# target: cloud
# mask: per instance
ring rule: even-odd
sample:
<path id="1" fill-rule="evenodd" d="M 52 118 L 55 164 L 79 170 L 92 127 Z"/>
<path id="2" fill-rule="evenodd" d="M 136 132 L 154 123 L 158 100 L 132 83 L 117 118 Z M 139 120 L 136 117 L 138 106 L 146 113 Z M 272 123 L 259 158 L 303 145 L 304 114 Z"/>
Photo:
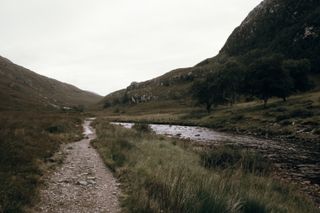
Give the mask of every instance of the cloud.
<path id="1" fill-rule="evenodd" d="M 0 11 L 0 54 L 21 65 L 47 76 L 66 82 L 74 84 L 83 89 L 89 90 L 105 95 L 115 90 L 125 87 L 133 81 L 142 81 L 152 78 L 179 67 L 191 66 L 206 58 L 216 55 L 231 32 L 261 0 L 254 0 L 241 1 L 237 0 L 142 0 L 137 1 L 127 0 L 119 0 L 115 1 L 107 0 L 30 0 L 26 1 L 14 0 L 2 0 Z"/>

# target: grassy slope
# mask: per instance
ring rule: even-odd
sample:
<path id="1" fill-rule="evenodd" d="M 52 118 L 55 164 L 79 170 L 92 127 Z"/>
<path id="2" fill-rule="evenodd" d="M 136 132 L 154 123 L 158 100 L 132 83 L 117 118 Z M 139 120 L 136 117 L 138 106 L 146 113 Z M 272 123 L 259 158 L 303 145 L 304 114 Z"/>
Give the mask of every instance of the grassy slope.
<path id="1" fill-rule="evenodd" d="M 98 102 L 102 97 L 99 96 L 90 92 L 81 90 L 71 85 L 60 82 L 37 74 L 29 70 L 15 64 L 4 58 L 0 57 L 0 99 L 1 101 L 0 110 L 8 110 L 17 109 L 21 110 L 39 108 L 41 109 L 46 108 L 52 108 L 52 105 L 65 106 L 88 105 Z"/>
<path id="2" fill-rule="evenodd" d="M 41 177 L 47 169 L 48 163 L 52 163 L 50 159 L 59 149 L 59 144 L 79 140 L 82 136 L 81 117 L 76 114 L 41 113 L 15 112 L 1 112 L 0 117 L 0 122 L 1 126 L 0 131 L 0 212 L 22 212 L 25 206 L 30 204 L 37 199 L 37 189 L 41 181 Z"/>
<path id="3" fill-rule="evenodd" d="M 267 108 L 263 108 L 262 103 L 255 101 L 244 103 L 239 103 L 233 106 L 223 106 L 215 108 L 210 114 L 206 113 L 203 108 L 189 107 L 185 105 L 179 105 L 174 102 L 164 102 L 160 104 L 152 103 L 137 105 L 131 107 L 121 108 L 117 111 L 114 109 L 105 110 L 102 114 L 112 120 L 125 121 L 131 121 L 153 123 L 169 123 L 174 124 L 197 125 L 210 127 L 226 131 L 231 131 L 246 134 L 251 134 L 270 137 L 279 137 L 289 139 L 296 139 L 306 141 L 319 141 L 319 137 L 320 131 L 319 127 L 320 115 L 320 92 L 312 92 L 290 97 L 286 103 L 278 99 L 272 99 Z"/>
<path id="4" fill-rule="evenodd" d="M 95 123 L 98 137 L 93 143 L 97 147 L 106 164 L 113 169 L 122 184 L 125 195 L 122 202 L 126 211 L 131 212 L 317 212 L 313 205 L 290 186 L 285 186 L 273 180 L 267 175 L 257 175 L 251 172 L 245 172 L 239 167 L 232 169 L 213 168 L 207 169 L 202 166 L 199 155 L 193 148 L 179 141 L 123 128 L 109 125 L 107 120 L 100 119 Z"/>

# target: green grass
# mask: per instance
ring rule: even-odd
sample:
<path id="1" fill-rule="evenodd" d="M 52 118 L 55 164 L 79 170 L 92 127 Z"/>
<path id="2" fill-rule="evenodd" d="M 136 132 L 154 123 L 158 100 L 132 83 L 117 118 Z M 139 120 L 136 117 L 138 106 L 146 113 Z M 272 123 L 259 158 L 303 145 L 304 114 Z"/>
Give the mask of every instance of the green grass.
<path id="1" fill-rule="evenodd" d="M 8 112 L 1 112 L 0 119 L 0 208 L 0 212 L 24 212 L 25 207 L 37 200 L 37 196 L 38 188 L 41 182 L 41 177 L 46 171 L 46 162 L 48 162 L 55 152 L 59 150 L 60 143 L 64 143 L 79 140 L 82 136 L 81 118 L 77 114 L 49 113 Z"/>
<path id="2" fill-rule="evenodd" d="M 216 166 L 205 167 L 199 150 L 183 142 L 135 130 L 126 129 L 110 125 L 106 119 L 98 119 L 94 124 L 97 130 L 97 138 L 93 143 L 98 150 L 104 161 L 115 173 L 121 182 L 124 194 L 122 202 L 124 212 L 300 212 L 318 212 L 313 204 L 292 187 L 276 181 L 265 173 L 256 173 L 254 169 L 264 159 L 245 152 L 234 152 L 229 156 L 236 157 L 234 161 L 226 167 Z M 209 156 L 211 162 L 215 162 L 222 158 L 220 154 L 213 154 Z M 222 151 L 216 151 L 223 154 L 229 151 Z M 269 167 L 263 164 L 263 168 Z"/>

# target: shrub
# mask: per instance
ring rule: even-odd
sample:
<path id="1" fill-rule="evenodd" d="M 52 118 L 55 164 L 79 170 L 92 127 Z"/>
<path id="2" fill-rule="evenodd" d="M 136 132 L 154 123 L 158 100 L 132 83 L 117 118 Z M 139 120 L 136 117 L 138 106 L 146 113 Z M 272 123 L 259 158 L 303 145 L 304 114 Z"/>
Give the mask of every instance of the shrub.
<path id="1" fill-rule="evenodd" d="M 137 131 L 143 133 L 148 133 L 152 132 L 152 128 L 147 124 L 141 123 L 138 123 L 134 124 L 132 128 Z"/>
<path id="2" fill-rule="evenodd" d="M 55 125 L 48 127 L 46 130 L 47 132 L 52 133 L 61 133 L 65 131 L 65 130 L 64 126 L 60 125 Z"/>

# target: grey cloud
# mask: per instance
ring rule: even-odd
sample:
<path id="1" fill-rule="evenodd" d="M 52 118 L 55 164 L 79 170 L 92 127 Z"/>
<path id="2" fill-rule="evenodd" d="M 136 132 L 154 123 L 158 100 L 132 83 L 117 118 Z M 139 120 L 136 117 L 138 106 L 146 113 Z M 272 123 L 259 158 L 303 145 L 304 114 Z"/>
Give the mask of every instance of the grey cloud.
<path id="1" fill-rule="evenodd" d="M 132 81 L 142 81 L 152 78 L 179 67 L 191 66 L 204 59 L 215 55 L 223 45 L 230 33 L 261 0 L 141 0 L 137 1 L 127 0 L 30 0 L 26 1 L 16 0 L 1 0 L 0 15 L 0 54 L 21 65 L 47 76 L 66 82 L 74 84 L 80 88 L 93 91 L 105 95 L 115 90 L 125 87 Z"/>

